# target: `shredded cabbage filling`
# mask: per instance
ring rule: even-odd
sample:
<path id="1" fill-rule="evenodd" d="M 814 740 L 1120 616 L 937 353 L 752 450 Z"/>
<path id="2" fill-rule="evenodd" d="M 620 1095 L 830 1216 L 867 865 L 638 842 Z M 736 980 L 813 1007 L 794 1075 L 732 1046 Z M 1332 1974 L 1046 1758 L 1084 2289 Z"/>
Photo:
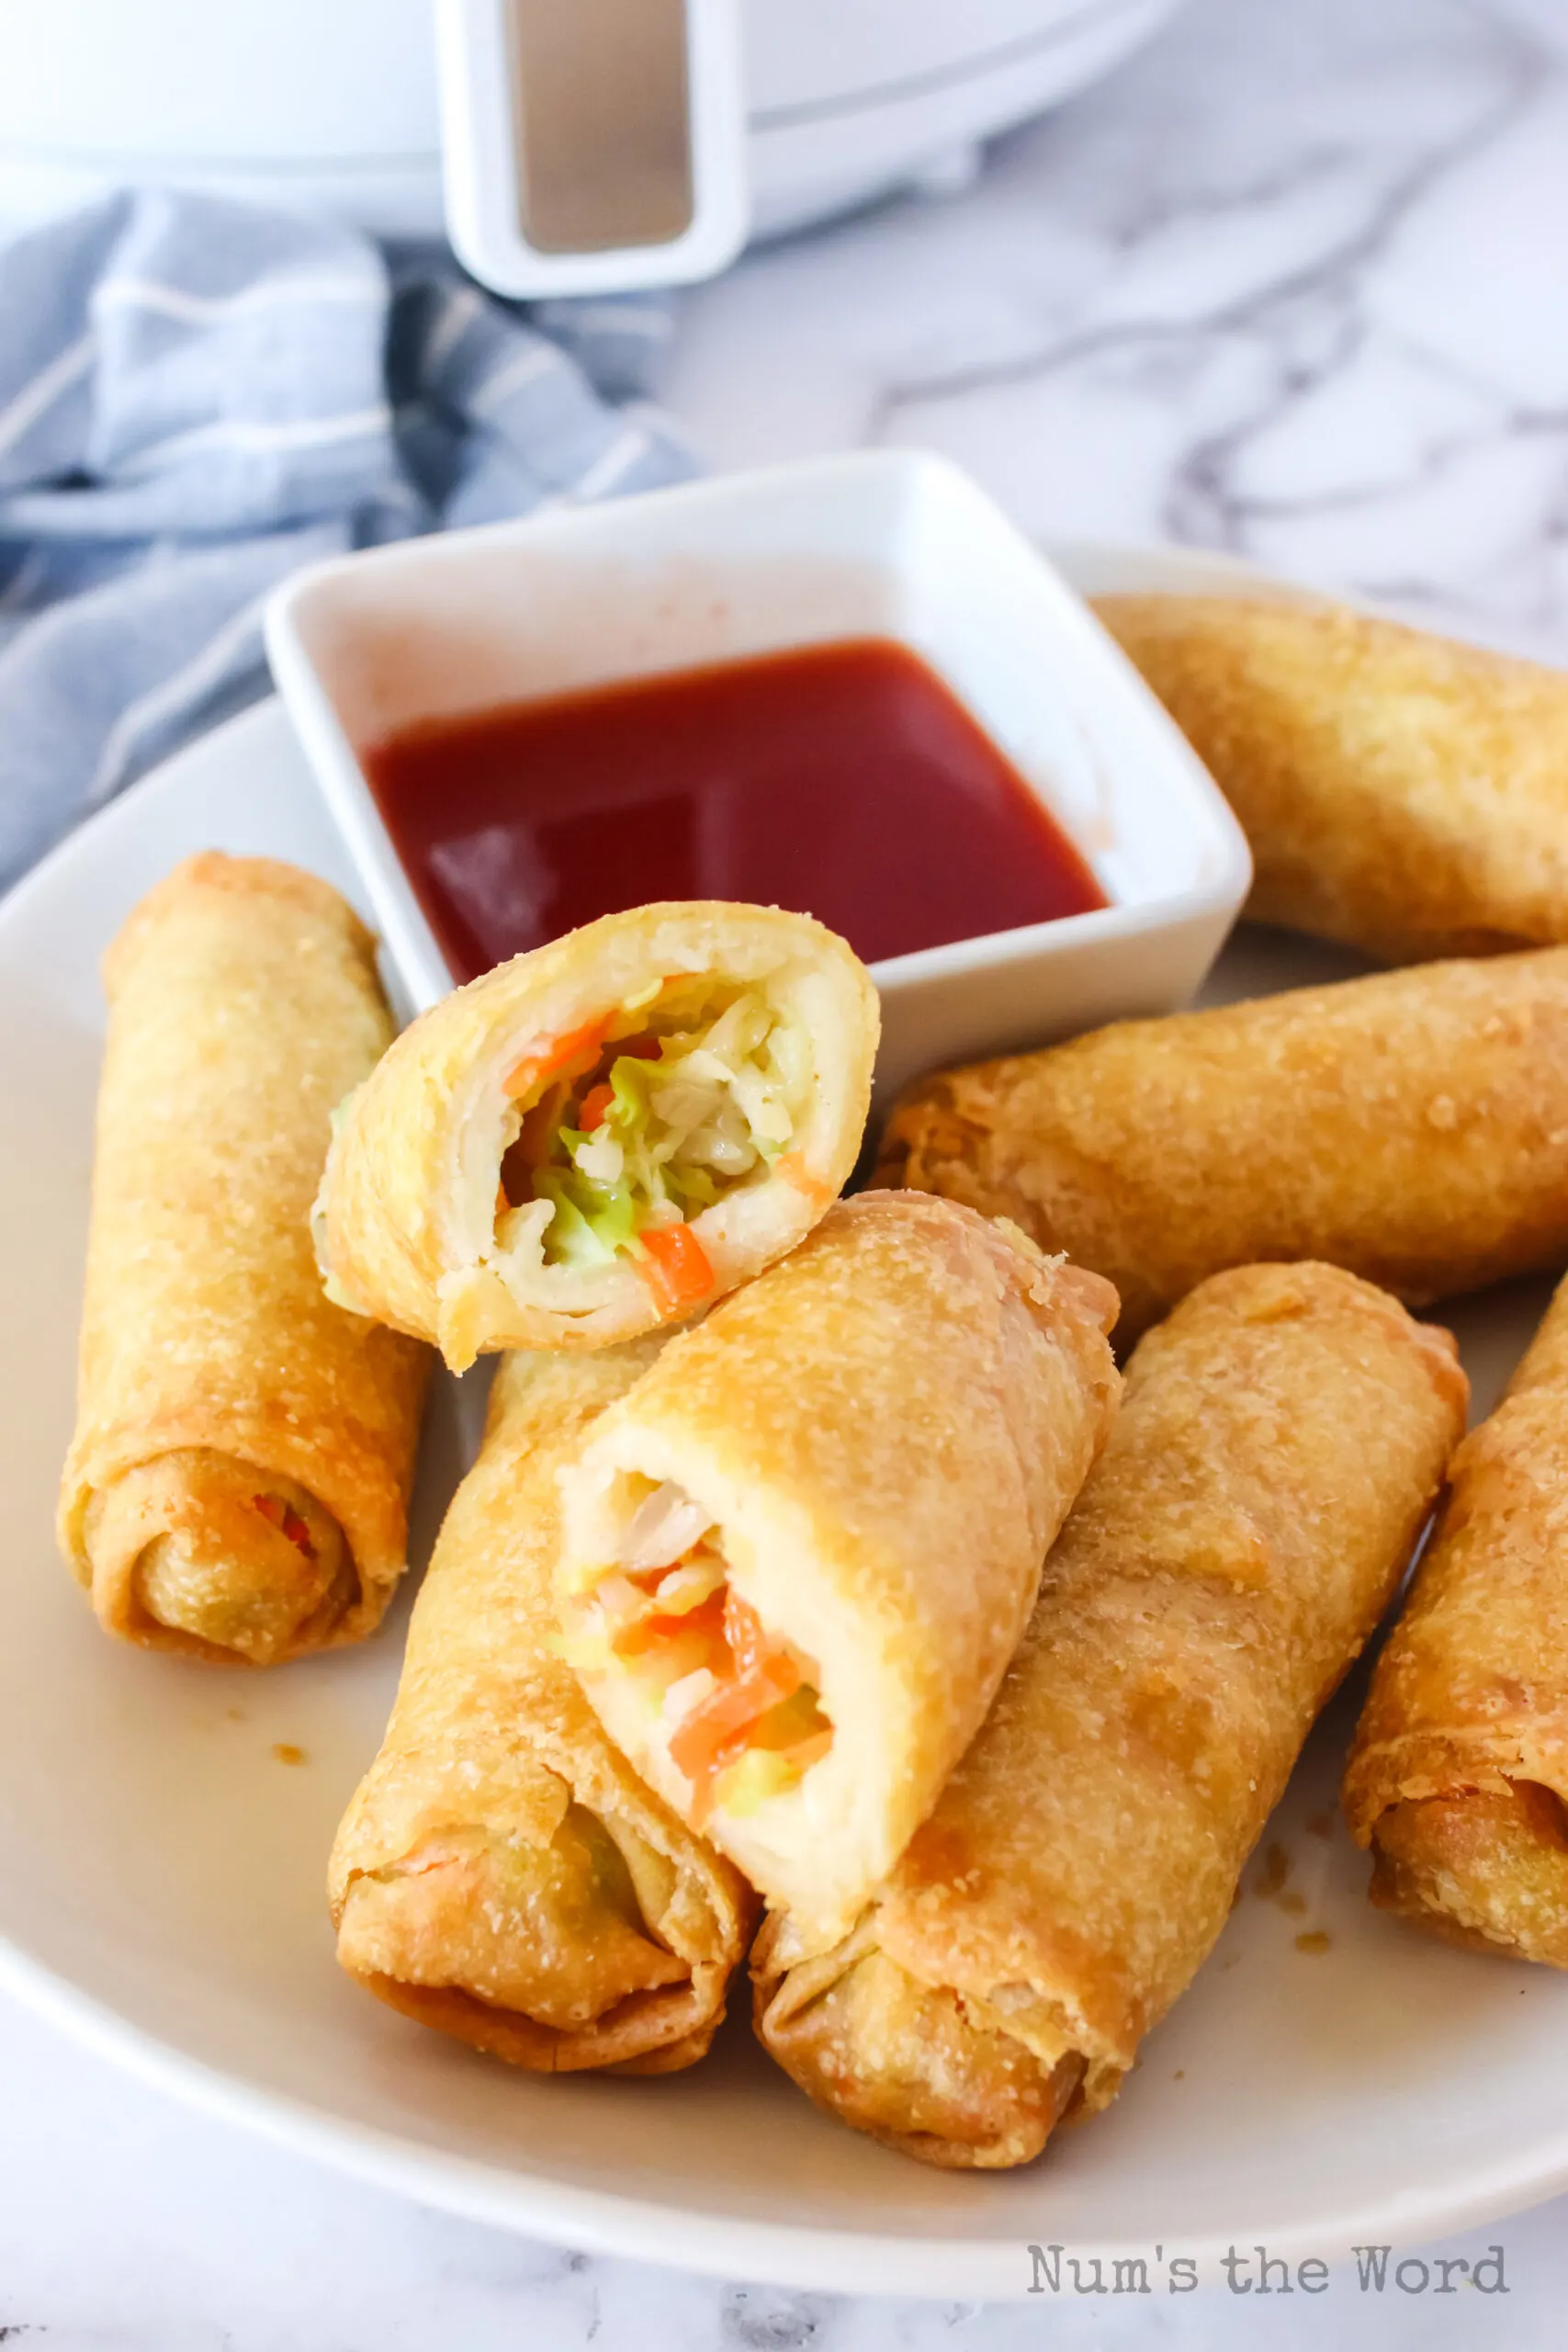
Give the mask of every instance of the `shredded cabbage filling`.
<path id="1" fill-rule="evenodd" d="M 653 1259 L 678 1303 L 694 1277 L 678 1248 L 650 1250 L 646 1238 L 686 1227 L 704 1210 L 765 1173 L 793 1142 L 811 1080 L 809 1046 L 799 1026 L 779 1015 L 758 989 L 736 989 L 722 1002 L 710 978 L 666 979 L 649 999 L 622 1006 L 609 1021 L 564 1042 L 573 1048 L 563 1061 L 534 1057 L 512 1075 L 494 1235 L 500 1250 L 542 1265 L 585 1269 L 608 1265 L 619 1254 Z"/>

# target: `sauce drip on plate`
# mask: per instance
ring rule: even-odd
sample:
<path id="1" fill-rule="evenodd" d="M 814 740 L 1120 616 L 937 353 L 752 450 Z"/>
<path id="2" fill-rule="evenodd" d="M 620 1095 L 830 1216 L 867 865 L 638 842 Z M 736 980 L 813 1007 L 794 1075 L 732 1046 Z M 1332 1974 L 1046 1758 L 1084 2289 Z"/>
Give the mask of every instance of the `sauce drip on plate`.
<path id="1" fill-rule="evenodd" d="M 1101 908 L 1107 901 L 1089 868 L 1024 780 L 931 668 L 897 642 L 842 641 L 421 724 L 390 737 L 367 755 L 366 773 L 426 916 L 459 981 L 603 914 L 664 899 L 728 899 L 809 912 L 844 936 L 866 962 Z"/>

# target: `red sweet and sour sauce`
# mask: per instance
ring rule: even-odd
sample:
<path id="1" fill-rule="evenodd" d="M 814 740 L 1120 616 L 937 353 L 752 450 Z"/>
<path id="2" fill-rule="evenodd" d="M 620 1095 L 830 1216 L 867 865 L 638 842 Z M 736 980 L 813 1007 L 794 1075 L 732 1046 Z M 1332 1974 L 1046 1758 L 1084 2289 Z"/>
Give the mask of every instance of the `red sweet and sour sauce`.
<path id="1" fill-rule="evenodd" d="M 658 899 L 723 899 L 807 910 L 843 935 L 867 962 L 1100 908 L 1107 902 L 1087 865 L 1008 760 L 920 658 L 891 640 L 841 642 L 649 678 L 410 728 L 372 749 L 365 763 L 373 791 L 428 920 L 459 981 L 603 914 Z"/>

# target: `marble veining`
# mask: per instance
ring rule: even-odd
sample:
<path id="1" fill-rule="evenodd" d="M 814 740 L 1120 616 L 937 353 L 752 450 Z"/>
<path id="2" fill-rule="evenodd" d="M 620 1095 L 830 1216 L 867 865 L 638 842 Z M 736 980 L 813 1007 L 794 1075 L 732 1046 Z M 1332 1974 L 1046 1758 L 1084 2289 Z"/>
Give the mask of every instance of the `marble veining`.
<path id="1" fill-rule="evenodd" d="M 1002 141 L 980 186 L 947 206 L 906 199 L 802 244 L 777 248 L 692 300 L 673 372 L 676 408 L 721 463 L 856 442 L 925 444 L 964 462 L 1031 527 L 1083 535 L 1177 537 L 1382 598 L 1436 622 L 1562 656 L 1568 646 L 1568 9 L 1465 0 L 1317 0 L 1290 8 L 1198 0 L 1140 60 L 1075 107 Z"/>
<path id="2" fill-rule="evenodd" d="M 927 444 L 967 464 L 1030 528 L 1128 537 L 1173 537 L 1390 600 L 1417 616 L 1568 660 L 1568 0 L 1194 0 L 1147 53 L 1071 110 L 1003 141 L 976 186 L 946 200 L 898 199 L 818 236 L 769 249 L 683 302 L 667 389 L 679 418 L 716 465 L 863 444 Z M 1512 2291 L 1506 2300 L 1251 2299 L 1005 2307 L 850 2300 L 706 2281 L 532 2244 L 411 2207 L 165 2101 L 5 1998 L 0 2007 L 0 2344 L 49 2352 L 1010 2352 L 1027 2346 L 1300 2347 L 1419 2345 L 1424 2352 L 1527 2352 L 1560 2343 L 1568 2201 L 1474 2233 L 1457 2251 L 1506 2240 Z"/>

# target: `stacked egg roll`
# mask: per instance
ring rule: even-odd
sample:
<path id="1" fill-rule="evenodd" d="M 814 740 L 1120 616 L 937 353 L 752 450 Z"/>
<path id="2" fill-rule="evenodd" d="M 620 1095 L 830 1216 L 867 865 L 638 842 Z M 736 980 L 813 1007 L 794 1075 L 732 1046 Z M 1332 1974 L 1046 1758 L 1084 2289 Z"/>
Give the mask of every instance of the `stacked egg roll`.
<path id="1" fill-rule="evenodd" d="M 455 1370 L 502 1348 L 597 1348 L 687 1317 L 794 1247 L 842 1187 L 860 1148 L 878 1031 L 877 998 L 863 967 L 842 941 L 809 918 L 768 909 L 699 902 L 655 905 L 609 916 L 488 972 L 421 1016 L 343 1111 L 317 1209 L 317 1248 L 332 1295 L 397 1328 L 436 1342 Z"/>
<path id="2" fill-rule="evenodd" d="M 564 1476 L 561 1609 L 569 1656 L 610 1736 L 681 1817 L 704 1828 L 767 1898 L 840 1932 L 929 1810 L 987 1712 L 1032 1604 L 1043 1557 L 1105 1437 L 1120 1388 L 1106 1336 L 1116 1305 L 1109 1284 L 1038 1253 L 1021 1236 L 936 1200 L 868 1193 L 834 1207 L 798 1250 L 674 1340 L 633 1392 L 607 1411 Z"/>
<path id="3" fill-rule="evenodd" d="M 842 1939 L 826 1938 L 796 1915 L 770 1918 L 753 1953 L 758 2033 L 813 2098 L 860 2130 L 934 2165 L 996 2167 L 1031 2159 L 1064 2114 L 1102 2108 L 1134 2062 L 1141 2039 L 1186 1987 L 1224 1926 L 1242 1869 L 1313 1723 L 1391 1599 L 1463 1424 L 1467 1388 L 1449 1334 L 1416 1324 L 1392 1298 L 1336 1268 L 1303 1264 L 1237 1269 L 1208 1281 L 1133 1353 L 1120 1417 L 1047 1566 L 1029 1629 L 988 1719 L 896 1868 Z"/>
<path id="4" fill-rule="evenodd" d="M 1563 1284 L 1495 1412 L 1464 1441 L 1451 1465 L 1451 1494 L 1400 1619 L 1380 1657 L 1348 1768 L 1343 1799 L 1355 1838 L 1373 1851 L 1372 1901 L 1456 1942 L 1568 1968 L 1568 1283 Z"/>
<path id="5" fill-rule="evenodd" d="M 497 1373 L 481 1453 L 451 1504 L 413 1613 L 397 1702 L 380 1751 L 348 1809 L 332 1855 L 329 1889 L 342 1965 L 369 1989 L 418 2021 L 533 2071 L 672 2071 L 703 2055 L 723 2014 L 728 1983 L 744 1951 L 756 1905 L 736 1871 L 645 1788 L 604 1736 L 557 1649 L 551 1573 L 558 1527 L 557 1471 L 600 1412 L 646 1371 L 662 1342 L 653 1337 L 589 1356 L 510 1356 Z"/>
<path id="6" fill-rule="evenodd" d="M 1176 1016 L 1115 1024 L 1055 1047 L 940 1074 L 911 1088 L 893 1112 L 878 1177 L 1013 1217 L 1040 1243 L 1108 1276 L 1122 1299 L 1118 1338 L 1133 1338 L 1207 1275 L 1236 1263 L 1314 1257 L 1344 1266 L 1416 1306 L 1568 1258 L 1568 949 L 1439 964 Z"/>
<path id="7" fill-rule="evenodd" d="M 378 1621 L 404 1565 L 407 1502 L 428 1351 L 326 1301 L 310 1245 L 309 1214 L 327 1151 L 333 1105 L 370 1071 L 393 1035 L 367 930 L 328 885 L 283 863 L 212 854 L 188 859 L 140 903 L 109 949 L 104 968 L 110 1016 L 99 1096 L 76 1424 L 60 1496 L 60 1541 L 106 1629 L 145 1645 L 214 1660 L 265 1664 L 364 1636 Z"/>
<path id="8" fill-rule="evenodd" d="M 1214 775 L 1246 831 L 1256 865 L 1249 916 L 1348 944 L 1388 964 L 1486 953 L 1568 941 L 1568 674 L 1338 607 L 1247 597 L 1106 596 L 1095 607 Z"/>

